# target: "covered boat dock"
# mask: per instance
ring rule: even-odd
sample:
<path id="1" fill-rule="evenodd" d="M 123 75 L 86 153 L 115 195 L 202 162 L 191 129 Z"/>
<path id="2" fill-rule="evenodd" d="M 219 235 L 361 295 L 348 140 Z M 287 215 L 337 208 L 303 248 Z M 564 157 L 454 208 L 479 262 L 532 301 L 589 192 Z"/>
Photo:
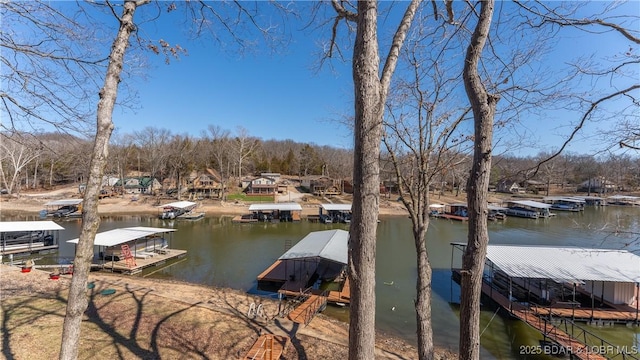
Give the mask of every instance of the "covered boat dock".
<path id="1" fill-rule="evenodd" d="M 276 222 L 287 222 L 300 221 L 301 217 L 302 207 L 297 203 L 273 203 L 269 204 L 250 204 L 249 210 L 251 213 L 251 218 L 258 221 L 269 222 L 267 221 Z"/>
<path id="2" fill-rule="evenodd" d="M 177 229 L 165 228 L 141 227 L 131 227 L 111 230 L 96 234 L 94 245 L 100 249 L 97 255 L 98 262 L 93 267 L 109 271 L 130 274 L 140 273 L 144 269 L 149 267 L 165 265 L 168 260 L 186 257 L 186 250 L 173 249 L 169 248 L 169 241 L 160 234 L 170 234 Z M 71 243 L 78 244 L 79 238 L 67 241 Z"/>
<path id="3" fill-rule="evenodd" d="M 274 289 L 287 296 L 296 296 L 302 293 L 309 292 L 317 295 L 324 291 L 328 291 L 327 295 L 330 302 L 347 304 L 350 300 L 348 279 L 346 275 L 346 269 L 348 253 L 347 245 L 349 235 L 346 230 L 330 230 L 311 232 L 277 259 L 274 263 L 257 277 L 259 287 L 266 289 Z"/>
<path id="4" fill-rule="evenodd" d="M 80 217 L 82 213 L 82 205 L 83 199 L 62 199 L 48 202 L 44 204 L 45 208 L 41 215 L 42 217 L 46 216 L 57 217 Z"/>
<path id="5" fill-rule="evenodd" d="M 165 204 L 158 207 L 162 209 L 159 215 L 159 219 L 184 219 L 193 220 L 202 218 L 205 214 L 202 212 L 194 212 L 195 208 L 197 207 L 197 203 L 189 201 L 179 201 Z"/>
<path id="6" fill-rule="evenodd" d="M 615 346 L 596 336 L 577 323 L 584 322 L 599 326 L 619 323 L 640 326 L 640 306 L 638 297 L 640 293 L 640 257 L 626 250 L 540 246 L 488 245 L 482 289 L 483 295 L 511 315 L 525 322 L 538 331 L 546 338 L 563 347 L 567 353 L 572 352 L 576 358 L 585 359 L 587 354 L 580 354 L 580 350 L 596 345 Z M 460 281 L 460 271 L 452 263 L 453 280 Z M 586 333 L 598 344 L 588 344 L 580 340 Z M 453 249 L 464 251 L 466 244 L 452 243 Z M 590 359 L 602 359 L 591 354 Z"/>
<path id="7" fill-rule="evenodd" d="M 507 202 L 507 208 L 505 211 L 506 215 L 511 216 L 529 218 L 537 219 L 538 218 L 545 218 L 550 217 L 555 215 L 550 212 L 551 204 L 548 204 L 536 201 L 530 200 L 512 200 Z"/>
<path id="8" fill-rule="evenodd" d="M 57 250 L 59 246 L 59 231 L 65 229 L 61 226 L 53 221 L 2 221 L 0 224 L 0 258 L 5 255 L 41 253 Z"/>

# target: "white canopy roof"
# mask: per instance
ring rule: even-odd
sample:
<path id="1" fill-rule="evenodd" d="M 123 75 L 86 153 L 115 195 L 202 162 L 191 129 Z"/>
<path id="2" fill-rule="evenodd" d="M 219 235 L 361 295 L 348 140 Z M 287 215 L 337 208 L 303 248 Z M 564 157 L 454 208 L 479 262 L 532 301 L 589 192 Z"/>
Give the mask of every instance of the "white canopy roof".
<path id="1" fill-rule="evenodd" d="M 249 206 L 249 211 L 270 211 L 274 210 L 283 211 L 301 211 L 302 207 L 296 203 L 274 203 L 270 204 L 253 204 Z"/>
<path id="2" fill-rule="evenodd" d="M 160 207 L 170 207 L 184 209 L 198 205 L 194 202 L 186 201 L 181 201 L 177 202 L 174 202 L 166 204 L 159 206 Z"/>
<path id="3" fill-rule="evenodd" d="M 494 210 L 496 211 L 505 210 L 508 208 L 504 207 L 491 204 L 489 204 L 488 207 L 489 210 Z"/>
<path id="4" fill-rule="evenodd" d="M 549 204 L 543 203 L 535 201 L 529 200 L 510 200 L 512 201 L 508 201 L 508 203 L 515 204 L 517 204 L 534 208 L 549 208 L 552 206 Z"/>
<path id="5" fill-rule="evenodd" d="M 640 257 L 625 250 L 616 250 L 570 247 L 517 246 L 503 245 L 488 245 L 487 258 L 501 270 L 512 277 L 527 278 L 543 278 L 567 282 L 596 281 L 627 282 L 640 283 Z"/>
<path id="6" fill-rule="evenodd" d="M 610 199 L 620 199 L 631 200 L 635 200 L 640 199 L 640 197 L 633 196 L 621 195 L 613 195 L 608 197 Z"/>
<path id="7" fill-rule="evenodd" d="M 350 204 L 321 204 L 322 208 L 328 211 L 351 211 L 352 204 L 348 203 Z"/>
<path id="8" fill-rule="evenodd" d="M 77 205 L 83 202 L 83 199 L 64 199 L 60 200 L 57 200 L 51 201 L 45 204 L 45 206 L 62 206 L 73 205 Z"/>
<path id="9" fill-rule="evenodd" d="M 59 230 L 64 230 L 64 228 L 56 223 L 52 221 L 2 221 L 0 224 L 0 232 L 8 232 L 31 231 L 36 231 Z"/>
<path id="10" fill-rule="evenodd" d="M 330 230 L 311 232 L 285 253 L 278 259 L 282 260 L 291 259 L 314 258 L 317 257 L 337 262 L 346 265 L 348 256 L 348 244 L 349 232 L 337 229 L 335 230 Z"/>
<path id="11" fill-rule="evenodd" d="M 160 233 L 173 232 L 177 229 L 163 228 L 141 227 L 131 227 L 129 228 L 115 229 L 96 234 L 94 242 L 94 246 L 113 246 L 117 245 L 148 236 Z M 79 238 L 75 238 L 66 242 L 78 244 Z"/>
<path id="12" fill-rule="evenodd" d="M 586 200 L 575 197 L 552 196 L 551 196 L 547 196 L 549 197 L 544 197 L 543 200 L 548 201 L 561 201 L 577 203 L 584 203 L 585 201 Z"/>
<path id="13" fill-rule="evenodd" d="M 432 208 L 438 209 L 439 208 L 443 208 L 446 206 L 443 204 L 430 204 L 429 207 Z"/>

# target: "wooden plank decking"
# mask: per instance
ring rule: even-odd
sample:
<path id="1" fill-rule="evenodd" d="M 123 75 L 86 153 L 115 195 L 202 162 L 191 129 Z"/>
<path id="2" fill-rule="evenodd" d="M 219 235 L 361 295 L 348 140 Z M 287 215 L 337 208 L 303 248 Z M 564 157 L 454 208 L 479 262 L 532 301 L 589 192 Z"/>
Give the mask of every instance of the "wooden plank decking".
<path id="1" fill-rule="evenodd" d="M 327 301 L 332 303 L 336 303 L 349 304 L 350 302 L 350 286 L 349 279 L 350 278 L 346 277 L 342 289 L 339 291 L 330 291 L 328 295 Z"/>
<path id="2" fill-rule="evenodd" d="M 280 358 L 289 341 L 288 337 L 269 334 L 264 334 L 259 337 L 243 359 L 268 360 L 275 360 Z"/>
<path id="3" fill-rule="evenodd" d="M 494 289 L 487 283 L 483 281 L 482 288 L 482 292 L 489 297 L 501 307 L 506 310 L 513 316 L 526 323 L 541 333 L 546 338 L 551 340 L 559 344 L 572 353 L 575 358 L 582 360 L 606 360 L 607 358 L 596 353 L 591 352 L 590 346 L 583 343 L 539 316 L 543 315 L 533 311 L 527 306 L 518 303 L 512 302 L 498 291 Z M 458 276 L 460 276 L 458 269 L 451 269 Z"/>
<path id="4" fill-rule="evenodd" d="M 301 324 L 308 324 L 311 320 L 319 311 L 322 306 L 326 304 L 326 297 L 319 295 L 310 295 L 305 301 L 288 314 L 288 318 L 292 321 Z"/>
<path id="5" fill-rule="evenodd" d="M 103 264 L 94 266 L 104 269 L 102 270 L 117 272 L 128 274 L 134 274 L 142 272 L 142 270 L 149 267 L 162 265 L 169 260 L 184 257 L 187 252 L 186 250 L 174 249 L 163 249 L 154 253 L 153 256 L 149 256 L 145 258 L 135 258 L 136 266 L 131 267 L 127 266 L 125 259 L 118 261 L 107 261 Z"/>

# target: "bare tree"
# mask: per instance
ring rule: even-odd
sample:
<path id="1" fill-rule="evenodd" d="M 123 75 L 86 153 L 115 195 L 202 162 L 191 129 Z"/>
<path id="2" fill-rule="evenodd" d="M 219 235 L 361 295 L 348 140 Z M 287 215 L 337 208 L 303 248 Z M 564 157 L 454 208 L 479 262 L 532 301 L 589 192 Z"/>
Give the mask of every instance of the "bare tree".
<path id="1" fill-rule="evenodd" d="M 469 141 L 458 141 L 460 134 L 459 125 L 469 118 L 470 106 L 458 107 L 457 90 L 461 83 L 455 63 L 446 64 L 443 60 L 460 50 L 438 47 L 437 42 L 448 35 L 440 34 L 448 29 L 441 26 L 429 27 L 423 18 L 411 33 L 400 59 L 408 67 L 404 73 L 398 75 L 387 103 L 388 111 L 384 121 L 385 131 L 383 141 L 396 179 L 401 200 L 408 211 L 412 224 L 412 230 L 416 251 L 416 260 L 418 271 L 415 302 L 419 359 L 433 359 L 433 334 L 431 318 L 432 282 L 432 271 L 427 250 L 426 236 L 429 225 L 430 189 L 441 174 L 454 171 L 465 157 Z"/>
<path id="2" fill-rule="evenodd" d="M 242 179 L 242 175 L 243 165 L 246 159 L 251 156 L 258 146 L 260 142 L 255 138 L 250 136 L 247 129 L 241 126 L 237 126 L 236 135 L 232 140 L 234 155 L 236 160 L 237 168 L 237 176 L 240 181 Z"/>
<path id="3" fill-rule="evenodd" d="M 26 172 L 27 166 L 34 160 L 40 156 L 42 147 L 36 139 L 32 137 L 26 137 L 19 134 L 14 134 L 10 137 L 0 133 L 0 174 L 2 182 L 2 186 L 10 193 L 20 193 L 20 177 L 21 173 Z"/>
<path id="4" fill-rule="evenodd" d="M 489 239 L 487 225 L 488 205 L 487 201 L 490 176 L 492 149 L 492 138 L 496 106 L 500 96 L 488 92 L 478 72 L 478 68 L 483 50 L 488 38 L 494 10 L 494 0 L 480 1 L 480 13 L 468 47 L 465 59 L 463 75 L 464 84 L 474 116 L 474 154 L 472 167 L 467 185 L 467 195 L 469 218 L 468 242 L 464 252 L 461 273 L 460 343 L 459 345 L 460 359 L 480 359 L 480 315 L 481 289 L 484 265 Z"/>
<path id="5" fill-rule="evenodd" d="M 119 17 L 120 27 L 111 49 L 110 59 L 104 85 L 100 93 L 100 99 L 97 112 L 97 128 L 88 180 L 83 201 L 82 226 L 74 260 L 74 274 L 70 286 L 66 314 L 64 322 L 60 355 L 60 359 L 75 359 L 78 355 L 81 321 L 87 306 L 86 284 L 93 256 L 93 249 L 94 239 L 100 223 L 100 218 L 97 211 L 98 199 L 102 178 L 108 155 L 108 146 L 111 133 L 113 129 L 112 115 L 116 101 L 124 57 L 129 41 L 129 37 L 135 28 L 133 19 L 136 9 L 149 1 L 129 1 L 124 3 L 122 15 Z"/>
<path id="6" fill-rule="evenodd" d="M 207 140 L 204 144 L 206 157 L 206 164 L 216 170 L 220 176 L 221 186 L 220 193 L 220 197 L 223 201 L 226 199 L 225 194 L 228 181 L 232 174 L 233 165 L 231 153 L 231 141 L 229 131 L 225 130 L 218 126 L 210 125 L 208 128 L 208 133 L 204 133 L 203 136 Z"/>
<path id="7" fill-rule="evenodd" d="M 378 3 L 374 1 L 359 1 L 355 13 L 344 7 L 345 3 L 334 0 L 332 4 L 338 15 L 335 20 L 333 37 L 335 41 L 335 28 L 342 19 L 356 23 L 356 30 L 352 61 L 354 86 L 355 119 L 354 126 L 354 177 L 353 216 L 350 228 L 349 253 L 349 278 L 351 282 L 351 305 L 349 335 L 349 359 L 374 359 L 375 335 L 375 276 L 376 237 L 380 192 L 379 160 L 384 108 L 392 76 L 395 70 L 399 54 L 420 2 L 416 0 L 409 3 L 394 35 L 381 74 L 379 71 L 380 63 L 378 37 Z"/>

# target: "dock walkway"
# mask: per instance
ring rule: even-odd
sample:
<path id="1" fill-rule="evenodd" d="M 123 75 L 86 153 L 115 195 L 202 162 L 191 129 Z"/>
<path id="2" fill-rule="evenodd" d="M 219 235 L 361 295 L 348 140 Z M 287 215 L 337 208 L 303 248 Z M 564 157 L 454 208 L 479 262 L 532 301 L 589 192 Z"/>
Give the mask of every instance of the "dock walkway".
<path id="1" fill-rule="evenodd" d="M 606 360 L 607 358 L 591 351 L 592 347 L 579 340 L 556 326 L 544 318 L 542 312 L 537 312 L 522 304 L 510 301 L 507 297 L 496 290 L 492 288 L 490 284 L 483 282 L 482 287 L 482 292 L 510 314 L 516 318 L 524 322 L 542 334 L 547 339 L 551 340 L 559 345 L 572 354 L 574 358 L 582 360 Z M 460 277 L 460 269 L 453 269 L 454 275 Z"/>
<path id="2" fill-rule="evenodd" d="M 318 295 L 310 295 L 305 301 L 288 314 L 288 318 L 293 322 L 305 325 L 309 323 L 318 312 L 325 306 L 326 306 L 327 300 L 326 296 Z"/>

